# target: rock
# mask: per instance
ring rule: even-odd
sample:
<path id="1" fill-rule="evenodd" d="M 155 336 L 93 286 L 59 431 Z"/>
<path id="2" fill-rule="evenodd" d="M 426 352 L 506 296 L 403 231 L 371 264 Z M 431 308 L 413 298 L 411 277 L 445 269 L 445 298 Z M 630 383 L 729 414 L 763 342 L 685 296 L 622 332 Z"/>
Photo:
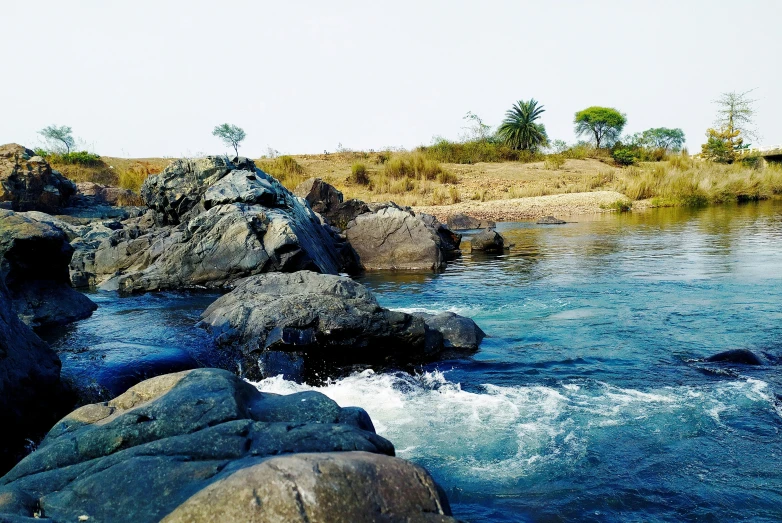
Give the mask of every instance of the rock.
<path id="1" fill-rule="evenodd" d="M 128 189 L 124 189 L 119 187 L 107 186 L 91 182 L 80 182 L 75 184 L 78 192 L 78 196 L 86 197 L 90 197 L 95 204 L 101 204 L 115 206 L 121 206 L 130 203 L 136 204 L 140 199 L 139 195 Z"/>
<path id="2" fill-rule="evenodd" d="M 492 229 L 485 229 L 471 238 L 471 251 L 481 251 L 489 253 L 502 253 L 507 248 L 505 245 L 505 240 L 501 234 Z"/>
<path id="3" fill-rule="evenodd" d="M 33 328 L 64 325 L 90 316 L 97 306 L 88 298 L 70 287 L 69 265 L 73 252 L 65 232 L 51 224 L 35 220 L 21 213 L 0 210 L 0 277 L 9 290 L 14 308 L 21 320 Z"/>
<path id="4" fill-rule="evenodd" d="M 370 206 L 372 212 L 359 215 L 348 224 L 345 235 L 357 254 L 362 267 L 366 270 L 396 269 L 401 270 L 442 270 L 445 266 L 447 257 L 454 249 L 454 242 L 458 246 L 461 237 L 457 235 L 458 241 L 445 242 L 442 236 L 441 225 L 430 215 L 419 215 L 409 210 L 401 208 L 391 203 L 380 205 Z M 437 227 L 432 226 L 436 221 Z"/>
<path id="5" fill-rule="evenodd" d="M 497 225 L 494 221 L 488 220 L 481 220 L 462 213 L 457 213 L 447 217 L 447 227 L 452 230 L 465 230 L 480 229 L 493 228 Z"/>
<path id="6" fill-rule="evenodd" d="M 53 169 L 41 156 L 36 156 L 34 152 L 18 144 L 7 144 L 0 147 L 0 202 L 10 202 L 12 210 L 20 211 L 37 210 L 47 212 L 54 212 L 66 205 L 71 197 L 76 191 L 75 184 Z"/>
<path id="7" fill-rule="evenodd" d="M 0 431 L 0 475 L 10 469 L 25 453 L 26 440 L 37 441 L 62 412 L 60 402 L 63 398 L 59 379 L 60 373 L 60 361 L 54 351 L 31 330 L 18 319 L 5 285 L 0 280 L 0 417 L 3 427 Z"/>
<path id="8" fill-rule="evenodd" d="M 234 290 L 218 299 L 204 311 L 200 325 L 211 333 L 220 349 L 231 355 L 240 374 L 253 380 L 282 373 L 290 379 L 313 381 L 322 380 L 340 369 L 358 364 L 373 365 L 403 365 L 436 359 L 442 347 L 442 336 L 428 330 L 424 321 L 411 315 L 382 308 L 368 289 L 347 277 L 316 274 L 308 270 L 290 274 L 269 274 L 251 277 L 239 282 Z"/>
<path id="9" fill-rule="evenodd" d="M 733 363 L 749 365 L 763 365 L 763 361 L 759 357 L 749 350 L 745 349 L 735 349 L 722 352 L 711 356 L 705 360 L 709 362 L 716 362 Z"/>
<path id="10" fill-rule="evenodd" d="M 560 224 L 566 224 L 566 222 L 555 217 L 551 215 L 540 218 L 536 223 L 539 224 L 549 225 Z"/>
<path id="11" fill-rule="evenodd" d="M 333 186 L 318 178 L 310 178 L 297 186 L 294 191 L 296 195 L 305 198 L 313 210 L 322 216 L 330 224 L 341 230 L 345 229 L 349 223 L 359 215 L 370 212 L 368 205 L 362 201 L 355 199 L 343 201 L 343 194 Z"/>
<path id="12" fill-rule="evenodd" d="M 363 452 L 344 453 L 300 454 L 273 458 L 255 465 L 238 470 L 220 482 L 215 482 L 194 495 L 164 519 L 164 523 L 203 521 L 256 521 L 306 523 L 313 521 L 403 521 L 454 522 L 445 496 L 437 492 L 438 487 L 426 471 L 415 465 L 399 459 Z"/>
<path id="13" fill-rule="evenodd" d="M 451 349 L 473 351 L 478 350 L 481 342 L 486 335 L 472 319 L 461 316 L 452 312 L 444 312 L 436 315 L 427 313 L 414 313 L 414 315 L 423 318 L 427 326 L 431 329 L 440 332 L 443 337 L 443 344 L 446 349 Z"/>
<path id="14" fill-rule="evenodd" d="M 81 272 L 94 275 L 91 279 L 103 288 L 119 290 L 126 293 L 156 290 L 206 287 L 222 288 L 243 277 L 266 272 L 312 270 L 325 273 L 356 272 L 359 265 L 350 246 L 315 214 L 303 200 L 294 196 L 275 179 L 257 168 L 250 160 L 242 158 L 207 157 L 202 159 L 175 161 L 159 175 L 148 178 L 141 191 L 157 222 L 167 224 L 154 229 L 142 229 L 139 225 L 116 232 L 95 249 L 93 261 L 87 257 Z"/>
<path id="15" fill-rule="evenodd" d="M 135 522 L 178 521 L 281 521 L 298 514 L 296 521 L 342 520 L 344 514 L 356 521 L 372 521 L 383 508 L 385 520 L 419 520 L 448 521 L 448 501 L 423 469 L 393 457 L 393 445 L 367 428 L 354 409 L 341 409 L 335 402 L 315 391 L 282 396 L 262 392 L 229 372 L 213 369 L 199 369 L 156 377 L 140 383 L 109 402 L 82 406 L 56 424 L 37 448 L 0 480 L 0 517 L 14 515 L 32 518 L 35 511 L 54 521 L 77 521 L 86 516 L 89 521 Z"/>

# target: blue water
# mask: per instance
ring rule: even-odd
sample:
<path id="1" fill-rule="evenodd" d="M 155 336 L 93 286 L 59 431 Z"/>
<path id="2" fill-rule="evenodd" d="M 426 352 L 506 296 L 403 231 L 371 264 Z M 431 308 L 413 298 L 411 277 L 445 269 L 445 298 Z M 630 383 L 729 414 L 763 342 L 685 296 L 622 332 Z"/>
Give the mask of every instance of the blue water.
<path id="1" fill-rule="evenodd" d="M 360 405 L 369 412 L 379 433 L 394 442 L 398 455 L 424 465 L 447 491 L 456 516 L 471 521 L 782 521 L 782 375 L 782 201 L 765 203 L 694 210 L 662 209 L 641 213 L 580 218 L 565 226 L 540 226 L 530 223 L 500 224 L 499 229 L 515 246 L 504 256 L 465 255 L 441 274 L 386 273 L 365 276 L 360 280 L 374 290 L 383 306 L 402 310 L 453 311 L 474 318 L 489 336 L 474 357 L 425 366 L 417 374 L 363 372 L 317 388 L 344 405 Z M 145 354 L 185 353 L 198 361 L 205 338 L 192 325 L 213 296 L 164 293 L 118 300 L 114 294 L 96 294 L 101 309 L 52 341 L 64 357 L 64 374 L 78 375 L 84 368 L 83 352 L 95 345 L 106 348 L 104 362 L 134 347 L 146 347 Z M 751 349 L 767 363 L 762 367 L 709 363 L 703 359 L 720 351 L 738 348 Z M 270 377 L 257 385 L 263 390 L 289 392 L 310 387 Z"/>
<path id="2" fill-rule="evenodd" d="M 564 226 L 540 226 L 530 223 L 503 223 L 497 228 L 516 245 L 505 256 L 465 255 L 441 274 L 372 274 L 361 279 L 376 292 L 382 305 L 401 310 L 452 311 L 474 318 L 490 336 L 473 358 L 430 365 L 416 375 L 362 373 L 319 388 L 342 404 L 359 404 L 368 410 L 380 432 L 395 443 L 398 455 L 424 465 L 447 490 L 456 516 L 472 521 L 782 521 L 782 406 L 776 396 L 782 389 L 782 309 L 782 203 L 768 203 L 697 210 L 663 209 L 640 213 L 583 218 Z M 707 363 L 703 359 L 722 350 L 749 348 L 769 363 L 761 367 Z M 260 383 L 262 390 L 297 391 L 303 387 L 272 378 Z"/>

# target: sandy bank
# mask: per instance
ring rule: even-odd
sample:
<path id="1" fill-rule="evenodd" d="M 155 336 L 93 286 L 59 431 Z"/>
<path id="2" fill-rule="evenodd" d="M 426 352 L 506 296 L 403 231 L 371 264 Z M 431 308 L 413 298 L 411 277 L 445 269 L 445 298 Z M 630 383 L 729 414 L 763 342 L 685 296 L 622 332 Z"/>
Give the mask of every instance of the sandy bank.
<path id="1" fill-rule="evenodd" d="M 464 213 L 480 219 L 489 219 L 497 221 L 511 221 L 537 218 L 548 215 L 560 216 L 577 215 L 609 212 L 608 206 L 619 200 L 626 201 L 627 197 L 615 191 L 598 191 L 592 192 L 562 194 L 501 200 L 495 200 L 483 202 L 477 201 L 468 201 L 455 204 L 438 206 L 415 206 L 415 210 L 431 214 L 444 222 L 448 216 L 457 213 Z M 634 208 L 638 208 L 643 202 L 634 202 Z"/>

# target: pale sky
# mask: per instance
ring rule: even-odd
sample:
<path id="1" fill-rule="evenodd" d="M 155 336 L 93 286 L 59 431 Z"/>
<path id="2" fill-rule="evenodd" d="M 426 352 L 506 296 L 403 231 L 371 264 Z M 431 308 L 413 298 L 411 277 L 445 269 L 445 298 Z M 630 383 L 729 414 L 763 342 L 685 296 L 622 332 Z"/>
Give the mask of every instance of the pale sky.
<path id="1" fill-rule="evenodd" d="M 2 61 L 0 143 L 18 142 L 31 147 L 43 144 L 36 131 L 50 124 L 69 125 L 90 151 L 109 156 L 145 157 L 193 155 L 228 151 L 210 132 L 218 123 L 229 122 L 244 128 L 248 135 L 239 152 L 252 158 L 265 154 L 268 147 L 290 154 L 334 152 L 340 143 L 350 149 L 410 148 L 431 142 L 434 135 L 455 139 L 463 133 L 464 115 L 470 110 L 495 127 L 515 100 L 535 98 L 547 109 L 542 119 L 551 138 L 575 142 L 572 120 L 576 111 L 592 105 L 612 106 L 627 114 L 629 133 L 660 126 L 684 128 L 690 152 L 697 152 L 716 114 L 712 101 L 722 92 L 754 89 L 760 144 L 782 144 L 782 30 L 782 1 L 485 1 L 190 1 L 58 1 L 28 0 L 4 3 L 0 45 Z"/>

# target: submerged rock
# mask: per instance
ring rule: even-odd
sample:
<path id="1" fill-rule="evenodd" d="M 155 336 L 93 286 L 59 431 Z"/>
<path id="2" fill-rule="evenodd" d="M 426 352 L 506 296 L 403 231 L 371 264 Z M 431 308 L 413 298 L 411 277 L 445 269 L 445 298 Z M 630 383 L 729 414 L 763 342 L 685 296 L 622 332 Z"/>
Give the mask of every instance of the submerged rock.
<path id="1" fill-rule="evenodd" d="M 70 285 L 69 264 L 74 251 L 64 231 L 48 223 L 36 220 L 22 213 L 0 210 L 0 277 L 9 290 L 15 311 L 24 322 L 32 327 L 48 327 L 64 325 L 90 316 L 97 306 L 84 295 L 72 289 Z"/>
<path id="2" fill-rule="evenodd" d="M 321 393 L 307 392 L 283 396 L 264 393 L 230 373 L 214 369 L 202 369 L 161 376 L 140 383 L 112 401 L 84 406 L 57 422 L 36 450 L 0 479 L 0 517 L 32 518 L 37 514 L 55 521 L 78 521 L 86 517 L 93 521 L 132 522 L 175 521 L 373 521 L 382 513 L 384 521 L 451 521 L 447 500 L 424 469 L 394 457 L 393 444 L 376 435 L 365 412 L 356 408 L 342 408 Z"/>
<path id="3" fill-rule="evenodd" d="M 763 361 L 755 354 L 749 350 L 745 349 L 735 349 L 718 353 L 707 358 L 706 361 L 711 362 L 716 362 L 735 363 L 749 365 L 763 365 Z"/>
<path id="4" fill-rule="evenodd" d="M 471 251 L 481 251 L 489 253 L 502 253 L 506 248 L 504 236 L 492 229 L 487 229 L 471 237 Z"/>
<path id="5" fill-rule="evenodd" d="M 54 351 L 17 317 L 7 290 L 0 279 L 0 418 L 2 425 L 0 432 L 0 473 L 4 473 L 24 455 L 26 440 L 36 441 L 61 414 L 59 403 L 63 398 L 60 382 L 60 361 Z"/>
<path id="6" fill-rule="evenodd" d="M 494 221 L 488 220 L 481 220 L 462 213 L 457 213 L 447 217 L 447 226 L 452 230 L 463 230 L 480 229 L 493 228 L 497 225 Z"/>
<path id="7" fill-rule="evenodd" d="M 551 215 L 540 218 L 536 223 L 539 224 L 549 225 L 560 224 L 566 224 L 566 222 L 555 217 Z"/>
<path id="8" fill-rule="evenodd" d="M 53 169 L 46 161 L 31 150 L 17 144 L 8 144 L 0 146 L 0 202 L 10 202 L 12 210 L 21 211 L 35 210 L 47 212 L 54 212 L 66 205 L 71 197 L 76 191 L 75 184 Z"/>
<path id="9" fill-rule="evenodd" d="M 201 325 L 213 335 L 220 349 L 231 354 L 241 375 L 256 379 L 283 373 L 288 379 L 325 379 L 332 369 L 359 364 L 407 364 L 436 359 L 443 346 L 442 335 L 428 328 L 424 320 L 408 314 L 381 308 L 368 288 L 348 278 L 303 271 L 291 274 L 270 274 L 251 277 L 239 282 L 234 290 L 215 301 L 202 315 Z"/>

